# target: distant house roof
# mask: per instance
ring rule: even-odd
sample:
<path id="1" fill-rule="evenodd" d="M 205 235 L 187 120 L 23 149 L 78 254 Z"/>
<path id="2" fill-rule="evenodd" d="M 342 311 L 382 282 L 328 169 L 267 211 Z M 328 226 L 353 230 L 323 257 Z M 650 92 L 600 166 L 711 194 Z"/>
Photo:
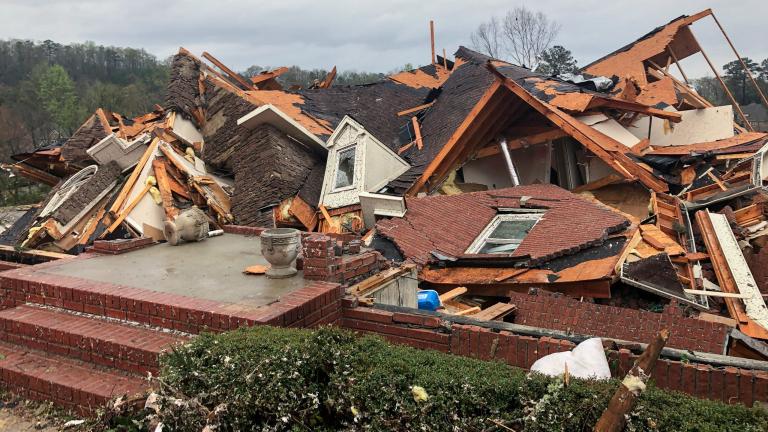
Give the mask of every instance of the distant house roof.
<path id="1" fill-rule="evenodd" d="M 609 234 L 620 231 L 629 225 L 629 221 L 612 210 L 580 197 L 556 186 L 541 184 L 448 196 L 432 196 L 417 198 L 406 198 L 407 211 L 404 217 L 384 220 L 377 223 L 377 232 L 394 243 L 405 258 L 423 265 L 433 260 L 432 251 L 453 256 L 461 256 L 498 213 L 500 208 L 521 208 L 521 198 L 527 195 L 526 208 L 546 209 L 544 216 L 532 229 L 510 257 L 529 257 L 532 262 L 543 262 L 559 256 L 569 255 L 585 248 L 603 243 Z"/>

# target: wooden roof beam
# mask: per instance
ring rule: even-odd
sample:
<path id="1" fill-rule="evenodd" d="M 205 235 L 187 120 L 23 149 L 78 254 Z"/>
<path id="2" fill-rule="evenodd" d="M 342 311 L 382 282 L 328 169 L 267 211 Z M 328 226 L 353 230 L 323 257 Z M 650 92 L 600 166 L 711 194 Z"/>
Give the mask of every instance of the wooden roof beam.
<path id="1" fill-rule="evenodd" d="M 248 82 L 217 59 L 207 52 L 203 52 L 202 56 L 208 60 L 233 79 L 241 85 L 248 90 L 256 90 L 253 85 Z"/>
<path id="2" fill-rule="evenodd" d="M 592 102 L 589 104 L 587 109 L 600 108 L 598 107 L 610 108 L 639 113 L 668 120 L 677 123 L 682 121 L 682 115 L 676 112 L 671 112 L 635 103 L 605 98 L 594 98 Z"/>
<path id="3" fill-rule="evenodd" d="M 273 70 L 260 73 L 254 76 L 250 77 L 252 84 L 258 86 L 258 84 L 268 80 L 276 78 L 281 75 L 288 71 L 288 67 L 284 66 Z"/>
<path id="4" fill-rule="evenodd" d="M 668 190 L 668 185 L 638 165 L 622 153 L 615 150 L 625 147 L 620 143 L 579 121 L 573 117 L 555 107 L 545 103 L 535 97 L 522 87 L 513 81 L 508 79 L 489 63 L 488 68 L 500 79 L 504 86 L 522 99 L 537 111 L 546 116 L 549 120 L 583 145 L 590 151 L 599 157 L 607 164 L 630 180 L 640 179 L 647 187 L 658 192 L 664 192 Z"/>
<path id="5" fill-rule="evenodd" d="M 397 113 L 397 116 L 403 116 L 417 112 L 425 109 L 430 107 L 434 104 L 434 100 L 432 102 L 414 107 L 406 110 L 401 111 Z"/>
<path id="6" fill-rule="evenodd" d="M 501 87 L 501 82 L 496 79 L 481 97 L 467 116 L 448 141 L 428 165 L 425 170 L 412 186 L 408 190 L 406 194 L 409 196 L 413 196 L 422 190 L 429 179 L 441 163 L 443 158 L 453 150 L 464 132 L 473 122 L 480 112 L 482 112 L 491 99 Z"/>
<path id="7" fill-rule="evenodd" d="M 327 74 L 323 81 L 318 84 L 317 88 L 325 89 L 330 87 L 335 79 L 337 74 L 337 70 L 336 66 L 333 66 L 332 70 Z"/>

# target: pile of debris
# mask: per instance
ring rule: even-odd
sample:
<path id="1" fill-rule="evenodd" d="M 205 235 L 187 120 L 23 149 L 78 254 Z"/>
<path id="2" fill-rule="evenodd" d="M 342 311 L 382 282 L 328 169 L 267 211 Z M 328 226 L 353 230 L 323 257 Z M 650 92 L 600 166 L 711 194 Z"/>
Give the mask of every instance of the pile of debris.
<path id="1" fill-rule="evenodd" d="M 173 219 L 184 209 L 196 206 L 207 211 L 214 227 L 234 221 L 230 211 L 230 194 L 231 182 L 207 172 L 205 165 L 195 152 L 202 140 L 194 126 L 177 114 L 157 107 L 152 113 L 131 119 L 99 109 L 63 145 L 14 156 L 19 162 L 11 167 L 19 174 L 55 185 L 44 202 L 31 209 L 3 234 L 1 241 L 5 244 L 23 248 L 68 253 L 80 253 L 97 239 L 146 237 L 159 241 L 165 240 L 164 221 Z"/>
<path id="2" fill-rule="evenodd" d="M 577 75 L 551 77 L 460 47 L 452 60 L 434 55 L 430 64 L 364 86 L 333 86 L 335 70 L 309 88 L 283 88 L 278 78 L 287 68 L 280 68 L 246 79 L 206 52 L 199 58 L 182 47 L 173 59 L 165 106 L 132 120 L 100 109 L 64 144 L 15 157 L 18 163 L 7 167 L 20 175 L 55 186 L 49 197 L 3 234 L 0 244 L 76 254 L 98 239 L 145 237 L 165 241 L 164 225 L 192 206 L 205 211 L 214 229 L 229 224 L 265 227 L 290 227 L 312 232 L 361 235 L 365 244 L 395 261 L 417 264 L 420 286 L 441 292 L 447 311 L 478 318 L 515 320 L 510 294 L 536 288 L 599 304 L 662 310 L 671 302 L 685 304 L 693 318 L 724 323 L 739 330 L 723 351 L 768 360 L 768 309 L 763 298 L 768 292 L 767 134 L 755 132 L 738 104 L 714 106 L 694 91 L 679 62 L 699 52 L 709 61 L 690 29 L 691 24 L 714 14 L 709 9 L 696 15 L 680 17 L 586 67 Z M 669 71 L 673 65 L 679 68 L 682 81 Z"/>

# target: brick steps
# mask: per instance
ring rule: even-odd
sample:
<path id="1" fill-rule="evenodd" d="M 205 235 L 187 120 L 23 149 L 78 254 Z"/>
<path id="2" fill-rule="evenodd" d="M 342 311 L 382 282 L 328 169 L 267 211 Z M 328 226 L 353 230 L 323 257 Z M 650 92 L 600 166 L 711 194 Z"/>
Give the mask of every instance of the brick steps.
<path id="1" fill-rule="evenodd" d="M 114 396 L 144 390 L 147 386 L 140 375 L 157 371 L 159 354 L 174 343 L 184 341 L 203 331 L 224 331 L 248 325 L 266 324 L 278 326 L 309 327 L 335 322 L 340 318 L 343 288 L 336 284 L 314 281 L 303 288 L 294 291 L 267 307 L 255 307 L 249 304 L 226 303 L 48 273 L 46 269 L 59 264 L 53 262 L 0 272 L 0 353 L 7 357 L 0 359 L 0 386 L 33 399 L 49 400 L 65 408 L 75 409 L 87 414 Z M 88 259 L 87 254 L 76 259 Z"/>
<path id="2" fill-rule="evenodd" d="M 74 410 L 82 414 L 91 414 L 98 408 L 104 406 L 111 398 L 123 395 L 134 395 L 148 390 L 147 380 L 134 376 L 126 376 L 95 369 L 91 366 L 69 359 L 45 353 L 39 353 L 0 341 L 0 377 L 4 388 L 30 399 L 51 401 L 62 407 Z"/>
<path id="3" fill-rule="evenodd" d="M 102 366 L 114 368 L 130 373 L 144 376 L 149 372 L 156 374 L 158 370 L 158 359 L 160 353 L 174 344 L 188 340 L 188 338 L 158 331 L 69 313 L 64 311 L 30 305 L 22 305 L 13 308 L 0 311 L 0 340 L 26 347 L 86 361 Z"/>

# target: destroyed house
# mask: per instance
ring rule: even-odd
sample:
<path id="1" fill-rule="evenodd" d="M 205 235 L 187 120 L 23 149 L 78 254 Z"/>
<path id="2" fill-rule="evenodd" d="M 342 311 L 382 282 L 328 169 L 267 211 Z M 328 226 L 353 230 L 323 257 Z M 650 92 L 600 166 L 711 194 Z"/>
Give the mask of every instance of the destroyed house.
<path id="1" fill-rule="evenodd" d="M 389 148 L 397 148 L 399 123 L 397 112 L 421 103 L 429 93 L 429 88 L 414 88 L 392 80 L 366 85 L 284 91 L 273 81 L 269 90 L 262 89 L 263 83 L 237 86 L 206 66 L 183 49 L 175 58 L 168 103 L 200 126 L 205 144 L 202 149 L 202 159 L 215 170 L 234 179 L 234 193 L 232 197 L 232 212 L 239 224 L 260 226 L 293 225 L 312 230 L 318 222 L 313 213 L 318 209 L 327 154 L 324 142 L 347 114 L 359 120 L 381 142 Z M 257 110 L 268 105 L 273 115 L 261 115 Z"/>

